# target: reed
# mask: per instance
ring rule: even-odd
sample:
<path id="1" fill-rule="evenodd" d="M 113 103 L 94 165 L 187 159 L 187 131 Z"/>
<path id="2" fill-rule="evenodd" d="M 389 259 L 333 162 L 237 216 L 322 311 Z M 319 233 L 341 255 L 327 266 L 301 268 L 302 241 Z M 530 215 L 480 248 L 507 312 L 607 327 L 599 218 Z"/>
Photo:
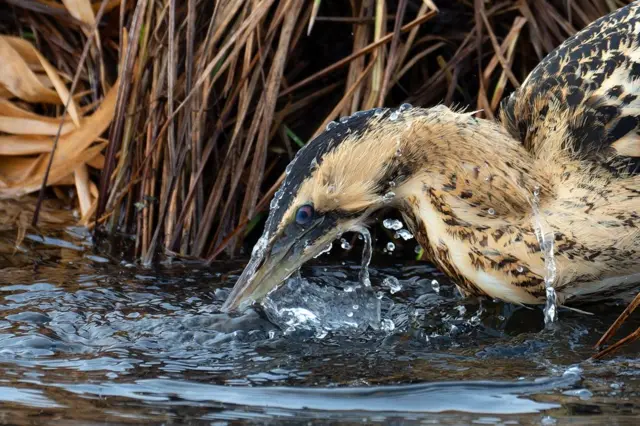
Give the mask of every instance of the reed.
<path id="1" fill-rule="evenodd" d="M 159 253 L 209 259 L 236 255 L 251 231 L 261 223 L 284 169 L 296 151 L 334 119 L 365 109 L 409 102 L 416 105 L 455 104 L 482 110 L 481 116 L 494 118 L 502 98 L 519 85 L 539 60 L 570 35 L 597 18 L 631 1 L 627 0 L 484 0 L 356 0 L 346 1 L 296 0 L 93 0 L 3 0 L 0 9 L 0 198 L 17 198 L 30 193 L 41 193 L 38 204 L 45 198 L 70 199 L 79 211 L 80 222 L 108 233 L 119 232 L 135 235 L 135 256 L 150 264 Z"/>

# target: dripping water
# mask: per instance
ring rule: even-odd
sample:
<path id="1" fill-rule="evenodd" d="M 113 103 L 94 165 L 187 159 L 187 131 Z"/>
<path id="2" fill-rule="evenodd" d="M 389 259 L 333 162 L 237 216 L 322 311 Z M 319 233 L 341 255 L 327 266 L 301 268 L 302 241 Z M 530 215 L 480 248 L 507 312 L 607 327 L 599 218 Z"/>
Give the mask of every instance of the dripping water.
<path id="1" fill-rule="evenodd" d="M 369 266 L 372 256 L 372 241 L 370 233 L 367 228 L 362 227 L 357 231 L 362 235 L 364 242 L 364 246 L 362 254 L 361 269 L 359 275 L 359 280 L 362 285 L 366 288 L 370 287 L 371 283 L 369 273 Z"/>
<path id="2" fill-rule="evenodd" d="M 553 285 L 556 277 L 556 267 L 554 253 L 554 240 L 555 238 L 553 230 L 546 230 L 543 224 L 544 220 L 539 210 L 540 198 L 539 200 L 540 191 L 539 187 L 535 187 L 533 194 L 533 201 L 532 205 L 533 211 L 534 227 L 536 236 L 543 254 L 545 265 L 545 275 L 544 279 L 546 294 L 546 301 L 544 311 L 544 317 L 545 325 L 549 328 L 557 319 L 557 296 Z"/>

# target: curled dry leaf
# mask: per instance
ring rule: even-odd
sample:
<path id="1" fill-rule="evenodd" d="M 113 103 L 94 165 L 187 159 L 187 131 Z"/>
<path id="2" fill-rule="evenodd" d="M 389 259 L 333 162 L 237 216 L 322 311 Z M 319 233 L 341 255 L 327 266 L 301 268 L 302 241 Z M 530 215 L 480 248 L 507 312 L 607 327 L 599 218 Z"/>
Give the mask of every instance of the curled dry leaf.
<path id="1" fill-rule="evenodd" d="M 44 86 L 19 53 L 6 41 L 5 37 L 0 37 L 0 65 L 0 84 L 14 96 L 29 102 L 61 104 L 61 99 L 55 91 Z"/>
<path id="2" fill-rule="evenodd" d="M 37 191 L 41 186 L 45 175 L 56 135 L 60 132 L 60 137 L 52 162 L 47 185 L 75 185 L 83 221 L 87 222 L 95 208 L 98 194 L 96 186 L 90 179 L 88 166 L 101 170 L 105 161 L 102 152 L 107 143 L 101 136 L 110 124 L 113 117 L 118 88 L 118 84 L 113 85 L 103 100 L 80 109 L 75 100 L 82 98 L 78 93 L 69 101 L 70 94 L 65 82 L 69 83 L 69 78 L 61 73 L 28 41 L 14 37 L 0 35 L 0 88 L 0 199 L 19 198 L 26 194 Z M 64 3 L 73 16 L 89 25 L 95 21 L 91 3 L 87 0 L 69 0 Z M 34 113 L 28 103 L 66 105 L 68 101 L 68 115 L 61 124 L 61 117 L 52 117 Z M 96 112 L 86 117 L 82 115 L 92 110 Z"/>
<path id="3" fill-rule="evenodd" d="M 7 36 L 1 36 L 22 58 L 27 64 L 31 70 L 37 73 L 44 72 L 44 69 L 39 60 L 35 50 L 29 41 L 17 37 Z"/>
<path id="4" fill-rule="evenodd" d="M 5 99 L 0 98 L 0 132 L 2 132 L 19 135 L 56 135 L 60 122 L 60 118 L 49 117 L 36 114 L 24 109 Z M 75 127 L 70 121 L 66 120 L 62 128 L 62 134 L 66 134 Z"/>
<path id="5" fill-rule="evenodd" d="M 69 93 L 57 70 L 29 42 L 14 37 L 0 36 L 0 57 L 4 59 L 0 63 L 0 83 L 13 95 L 29 102 L 41 102 L 59 104 L 66 104 L 69 97 Z M 80 123 L 80 117 L 78 113 L 78 108 L 74 100 L 70 100 L 68 108 L 69 115 L 77 127 Z M 41 82 L 42 77 L 33 72 L 32 67 L 36 62 L 46 74 L 51 85 L 55 90 L 50 89 L 48 84 Z"/>
<path id="6" fill-rule="evenodd" d="M 71 171 L 76 170 L 99 155 L 106 145 L 105 141 L 95 143 L 110 124 L 113 118 L 119 83 L 115 83 L 109 91 L 98 109 L 91 115 L 83 118 L 81 126 L 60 137 L 57 149 L 54 155 L 47 185 L 58 184 L 69 176 Z M 37 191 L 41 186 L 46 170 L 50 154 L 42 154 L 38 157 L 20 157 L 12 161 L 6 161 L 6 158 L 0 157 L 0 198 L 15 198 L 31 192 Z"/>

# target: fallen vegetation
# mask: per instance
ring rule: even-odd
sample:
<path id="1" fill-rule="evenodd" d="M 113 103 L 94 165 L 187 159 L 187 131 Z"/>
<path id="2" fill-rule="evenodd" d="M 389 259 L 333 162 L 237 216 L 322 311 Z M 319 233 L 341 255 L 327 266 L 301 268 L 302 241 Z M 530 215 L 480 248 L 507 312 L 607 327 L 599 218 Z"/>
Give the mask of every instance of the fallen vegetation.
<path id="1" fill-rule="evenodd" d="M 0 198 L 13 199 L 29 194 L 65 200 L 77 208 L 79 222 L 109 232 L 135 234 L 135 256 L 149 264 L 159 252 L 208 259 L 234 255 L 262 219 L 287 163 L 303 144 L 323 129 L 329 121 L 369 108 L 410 103 L 427 106 L 439 103 L 468 105 L 492 119 L 502 98 L 519 84 L 536 63 L 563 40 L 593 20 L 625 4 L 628 0 L 508 0 L 487 2 L 480 0 L 356 0 L 336 2 L 313 0 L 184 0 L 0 0 Z M 38 220 L 38 207 L 32 218 Z"/>

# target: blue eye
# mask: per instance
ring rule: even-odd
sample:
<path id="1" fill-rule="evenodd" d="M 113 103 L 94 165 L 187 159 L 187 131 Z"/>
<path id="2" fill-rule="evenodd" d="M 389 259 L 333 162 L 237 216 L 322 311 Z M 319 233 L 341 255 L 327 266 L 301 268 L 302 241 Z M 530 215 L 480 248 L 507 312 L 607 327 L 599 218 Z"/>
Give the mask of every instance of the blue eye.
<path id="1" fill-rule="evenodd" d="M 309 205 L 304 205 L 297 209 L 295 218 L 296 222 L 300 225 L 304 225 L 310 222 L 314 214 L 313 206 Z"/>

